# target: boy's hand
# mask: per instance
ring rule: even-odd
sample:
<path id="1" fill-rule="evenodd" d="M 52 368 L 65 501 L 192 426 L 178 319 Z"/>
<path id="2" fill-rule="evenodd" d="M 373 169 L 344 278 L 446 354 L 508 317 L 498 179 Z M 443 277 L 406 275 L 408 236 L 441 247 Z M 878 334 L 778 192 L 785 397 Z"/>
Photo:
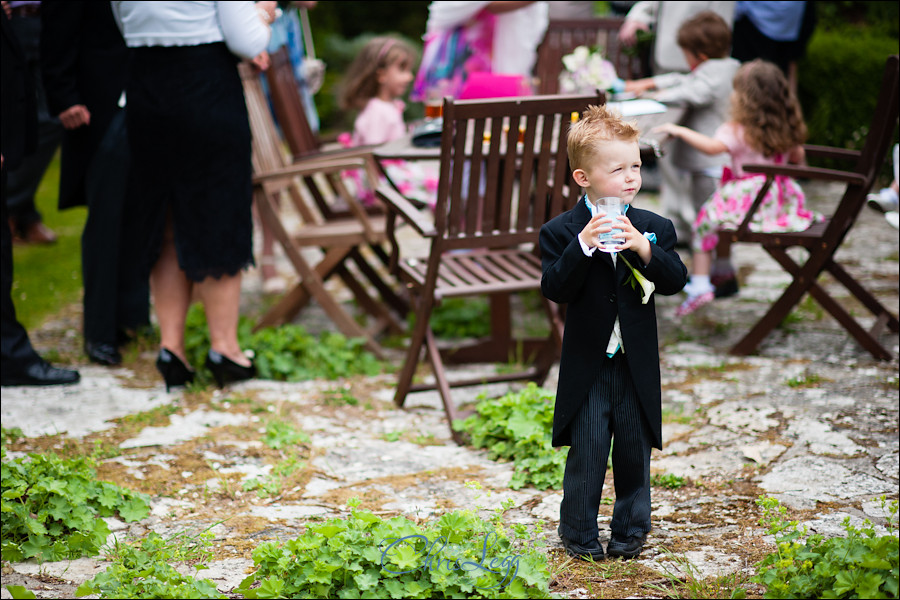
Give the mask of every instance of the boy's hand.
<path id="1" fill-rule="evenodd" d="M 617 221 L 612 227 L 621 231 L 614 233 L 613 237 L 622 240 L 621 244 L 618 247 L 619 250 L 630 249 L 637 253 L 645 265 L 649 262 L 652 256 L 651 242 L 640 232 L 634 227 L 626 215 L 621 215 L 616 217 Z"/>
<path id="2" fill-rule="evenodd" d="M 579 236 L 582 241 L 588 248 L 599 247 L 599 236 L 604 233 L 608 233 L 612 230 L 611 226 L 613 219 L 604 215 L 597 214 L 590 219 L 582 231 Z"/>

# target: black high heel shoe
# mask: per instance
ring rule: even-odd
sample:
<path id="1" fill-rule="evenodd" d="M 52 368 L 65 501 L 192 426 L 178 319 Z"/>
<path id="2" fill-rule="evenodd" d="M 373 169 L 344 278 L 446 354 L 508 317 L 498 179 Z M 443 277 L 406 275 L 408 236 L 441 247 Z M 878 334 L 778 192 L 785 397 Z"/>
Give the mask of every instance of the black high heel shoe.
<path id="1" fill-rule="evenodd" d="M 236 363 L 216 351 L 210 350 L 205 363 L 207 368 L 211 371 L 219 388 L 221 388 L 228 383 L 247 380 L 255 377 L 257 373 L 255 365 L 251 360 L 250 366 L 243 366 Z"/>
<path id="2" fill-rule="evenodd" d="M 156 363 L 157 368 L 165 380 L 167 394 L 172 387 L 184 386 L 194 381 L 195 372 L 183 363 L 180 358 L 166 348 L 162 348 L 159 353 Z"/>

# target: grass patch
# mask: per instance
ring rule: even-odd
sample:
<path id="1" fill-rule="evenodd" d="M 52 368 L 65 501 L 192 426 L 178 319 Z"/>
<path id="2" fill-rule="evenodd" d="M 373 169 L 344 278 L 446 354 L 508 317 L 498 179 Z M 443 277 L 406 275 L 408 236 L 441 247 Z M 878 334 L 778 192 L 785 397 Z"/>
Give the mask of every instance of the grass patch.
<path id="1" fill-rule="evenodd" d="M 87 216 L 86 208 L 78 207 L 62 211 L 57 210 L 60 159 L 57 153 L 47 170 L 36 194 L 35 203 L 46 225 L 58 234 L 58 241 L 52 245 L 16 245 L 13 251 L 14 272 L 12 294 L 18 320 L 29 331 L 38 327 L 50 317 L 61 312 L 64 307 L 80 302 L 82 296 L 81 257 L 80 239 Z"/>

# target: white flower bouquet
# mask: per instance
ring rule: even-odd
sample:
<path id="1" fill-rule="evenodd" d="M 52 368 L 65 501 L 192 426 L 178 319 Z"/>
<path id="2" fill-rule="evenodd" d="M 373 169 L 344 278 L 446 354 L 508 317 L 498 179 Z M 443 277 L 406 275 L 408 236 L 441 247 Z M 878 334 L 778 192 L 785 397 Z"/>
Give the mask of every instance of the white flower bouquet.
<path id="1" fill-rule="evenodd" d="M 564 56 L 562 60 L 565 70 L 559 75 L 560 93 L 569 94 L 588 94 L 598 89 L 620 92 L 624 87 L 624 83 L 617 75 L 614 65 L 609 61 L 603 58 L 602 49 L 598 48 L 591 49 L 586 46 L 577 46 L 572 53 Z"/>

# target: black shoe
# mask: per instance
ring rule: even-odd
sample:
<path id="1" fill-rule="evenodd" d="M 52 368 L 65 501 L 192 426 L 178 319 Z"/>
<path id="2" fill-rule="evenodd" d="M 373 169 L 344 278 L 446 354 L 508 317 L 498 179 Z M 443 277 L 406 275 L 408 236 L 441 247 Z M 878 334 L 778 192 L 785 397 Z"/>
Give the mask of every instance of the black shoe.
<path id="1" fill-rule="evenodd" d="M 604 551 L 598 540 L 593 540 L 589 543 L 584 545 L 575 542 L 563 536 L 559 536 L 568 555 L 586 560 L 600 561 L 604 559 Z"/>
<path id="2" fill-rule="evenodd" d="M 115 345 L 106 343 L 85 342 L 85 352 L 91 361 L 106 366 L 116 366 L 121 364 L 122 360 L 121 355 Z"/>
<path id="3" fill-rule="evenodd" d="M 739 287 L 737 279 L 734 276 L 717 282 L 713 282 L 714 290 L 714 298 L 724 298 L 736 295 L 739 291 Z"/>
<path id="4" fill-rule="evenodd" d="M 43 386 L 73 384 L 80 380 L 80 374 L 75 370 L 56 368 L 40 358 L 19 371 L 12 371 L 4 366 L 2 378 L 0 378 L 0 385 L 7 386 Z"/>
<path id="5" fill-rule="evenodd" d="M 607 546 L 607 554 L 611 557 L 622 557 L 628 559 L 634 558 L 638 556 L 643 548 L 643 544 L 645 540 L 645 536 L 632 536 L 624 538 L 620 538 L 614 534 L 611 538 Z"/>
<path id="6" fill-rule="evenodd" d="M 256 370 L 255 365 L 251 362 L 250 366 L 243 366 L 236 363 L 216 351 L 210 350 L 205 363 L 207 368 L 212 372 L 218 386 L 221 388 L 228 383 L 242 381 L 256 377 Z"/>
<path id="7" fill-rule="evenodd" d="M 164 378 L 167 392 L 173 387 L 184 386 L 194 381 L 195 372 L 183 363 L 180 358 L 166 348 L 162 348 L 159 353 L 156 363 L 156 367 Z"/>

